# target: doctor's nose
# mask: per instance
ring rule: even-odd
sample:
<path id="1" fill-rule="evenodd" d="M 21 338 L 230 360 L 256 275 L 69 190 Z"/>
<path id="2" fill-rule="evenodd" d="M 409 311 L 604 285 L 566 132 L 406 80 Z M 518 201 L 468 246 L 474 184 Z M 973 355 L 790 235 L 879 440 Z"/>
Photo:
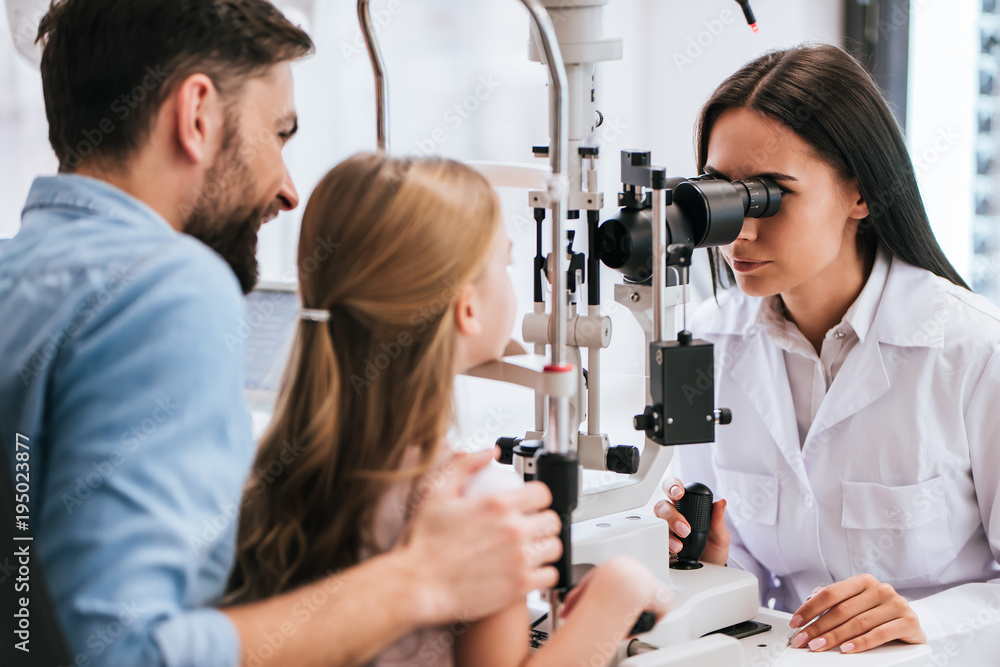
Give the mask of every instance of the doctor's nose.
<path id="1" fill-rule="evenodd" d="M 757 237 L 759 219 L 755 218 L 744 218 L 743 225 L 739 234 L 736 240 L 749 241 L 754 241 Z"/>

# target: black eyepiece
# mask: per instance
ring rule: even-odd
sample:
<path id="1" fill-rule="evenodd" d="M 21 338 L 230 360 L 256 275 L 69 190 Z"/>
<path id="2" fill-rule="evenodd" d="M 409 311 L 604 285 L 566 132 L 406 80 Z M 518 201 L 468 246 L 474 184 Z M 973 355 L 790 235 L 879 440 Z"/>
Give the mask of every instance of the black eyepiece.
<path id="1" fill-rule="evenodd" d="M 781 200 L 781 190 L 775 181 L 766 177 L 757 178 L 731 182 L 738 189 L 744 206 L 744 217 L 758 218 L 771 217 L 778 212 Z"/>
<path id="2" fill-rule="evenodd" d="M 696 248 L 720 246 L 732 243 L 740 233 L 745 218 L 760 218 L 773 216 L 780 210 L 781 190 L 773 179 L 762 177 L 730 182 L 710 175 L 703 175 L 695 178 L 671 178 L 662 183 L 668 187 L 664 244 L 684 244 Z M 618 215 L 601 225 L 598 234 L 602 262 L 623 274 L 629 282 L 648 283 L 652 274 L 652 217 L 648 202 L 622 196 L 619 200 L 627 202 Z"/>

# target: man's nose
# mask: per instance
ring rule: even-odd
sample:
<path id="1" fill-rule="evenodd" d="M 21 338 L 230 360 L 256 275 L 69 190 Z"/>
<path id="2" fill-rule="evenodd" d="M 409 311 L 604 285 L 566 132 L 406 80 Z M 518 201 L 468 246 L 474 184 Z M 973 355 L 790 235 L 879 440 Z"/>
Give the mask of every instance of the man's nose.
<path id="1" fill-rule="evenodd" d="M 299 203 L 299 197 L 287 167 L 283 165 L 284 169 L 283 181 L 277 195 L 277 197 L 281 203 L 281 209 L 287 211 L 295 209 Z"/>

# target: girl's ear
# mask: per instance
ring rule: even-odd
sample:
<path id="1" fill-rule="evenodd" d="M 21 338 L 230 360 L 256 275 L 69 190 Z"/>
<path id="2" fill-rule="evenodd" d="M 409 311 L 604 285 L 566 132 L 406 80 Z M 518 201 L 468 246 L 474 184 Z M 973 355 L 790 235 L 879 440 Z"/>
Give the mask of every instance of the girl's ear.
<path id="1" fill-rule="evenodd" d="M 478 301 L 476 297 L 475 287 L 473 283 L 468 283 L 463 289 L 457 300 L 454 308 L 456 329 L 460 335 L 469 336 L 477 336 L 482 333 L 482 325 L 479 314 Z"/>
<path id="2" fill-rule="evenodd" d="M 861 193 L 857 179 L 853 178 L 849 183 L 847 191 L 848 195 L 853 203 L 849 210 L 849 217 L 853 219 L 860 220 L 868 217 L 869 213 L 869 209 L 868 204 Z"/>

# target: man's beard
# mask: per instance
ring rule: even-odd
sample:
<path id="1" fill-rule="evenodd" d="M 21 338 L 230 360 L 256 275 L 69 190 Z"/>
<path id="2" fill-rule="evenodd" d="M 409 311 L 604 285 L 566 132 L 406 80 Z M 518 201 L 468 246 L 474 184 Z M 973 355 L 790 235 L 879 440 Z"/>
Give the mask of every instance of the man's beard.
<path id="1" fill-rule="evenodd" d="M 263 205 L 250 206 L 245 203 L 254 200 L 255 182 L 246 162 L 239 158 L 240 146 L 235 145 L 235 124 L 227 117 L 225 133 L 219 155 L 208 171 L 204 188 L 198 204 L 186 218 L 184 232 L 200 240 L 218 253 L 234 271 L 244 294 L 249 294 L 257 284 L 259 277 L 259 267 L 256 256 L 258 230 L 265 217 L 272 217 L 276 209 L 265 211 Z"/>

